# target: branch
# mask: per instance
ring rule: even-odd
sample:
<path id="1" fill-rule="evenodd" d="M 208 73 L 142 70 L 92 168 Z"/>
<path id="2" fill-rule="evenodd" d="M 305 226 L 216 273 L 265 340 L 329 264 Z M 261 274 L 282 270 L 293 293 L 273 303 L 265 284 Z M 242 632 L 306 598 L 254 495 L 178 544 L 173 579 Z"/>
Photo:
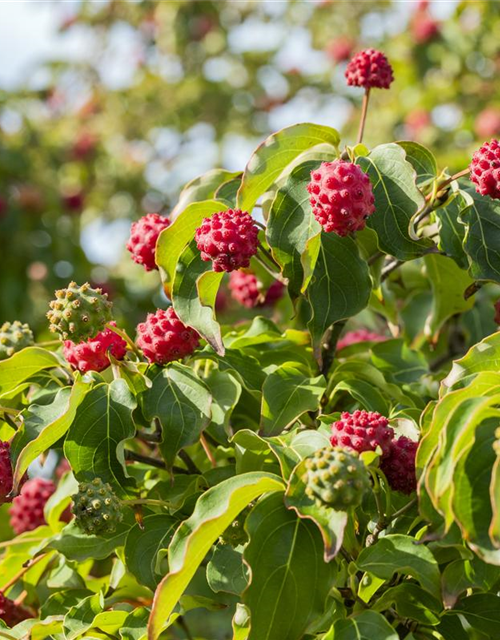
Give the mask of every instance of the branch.
<path id="1" fill-rule="evenodd" d="M 359 126 L 357 140 L 357 144 L 360 144 L 362 142 L 363 138 L 367 115 L 370 93 L 370 88 L 366 88 L 363 98 L 362 107 L 361 118 Z"/>
<path id="2" fill-rule="evenodd" d="M 325 377 L 328 373 L 333 363 L 337 344 L 341 333 L 347 321 L 339 321 L 333 325 L 329 336 L 326 342 L 323 346 L 323 362 L 321 372 Z"/>

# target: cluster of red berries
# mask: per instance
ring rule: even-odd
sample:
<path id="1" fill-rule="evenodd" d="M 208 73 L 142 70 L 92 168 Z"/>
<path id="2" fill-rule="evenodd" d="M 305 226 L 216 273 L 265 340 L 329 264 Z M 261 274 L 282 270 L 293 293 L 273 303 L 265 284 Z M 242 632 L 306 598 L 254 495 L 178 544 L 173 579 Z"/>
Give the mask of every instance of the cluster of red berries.
<path id="1" fill-rule="evenodd" d="M 381 469 L 385 474 L 392 489 L 407 494 L 412 493 L 416 488 L 415 460 L 418 444 L 403 436 L 395 439 L 395 432 L 390 426 L 387 418 L 378 413 L 358 410 L 351 414 L 347 412 L 342 413 L 340 419 L 332 424 L 332 434 L 330 440 L 332 446 L 355 450 L 358 454 L 367 451 L 375 451 L 378 445 L 382 451 L 381 460 Z"/>
<path id="2" fill-rule="evenodd" d="M 494 199 L 500 199 L 500 142 L 494 139 L 489 142 L 484 143 L 473 155 L 470 167 L 470 179 L 476 186 L 476 191 L 484 196 L 487 195 Z"/>
<path id="3" fill-rule="evenodd" d="M 122 360 L 126 356 L 127 346 L 126 341 L 110 328 L 106 328 L 104 331 L 100 332 L 93 338 L 79 343 L 75 343 L 70 340 L 64 342 L 63 352 L 66 359 L 73 367 L 83 373 L 90 371 L 95 371 L 99 372 L 104 370 L 110 365 L 109 354 L 118 360 Z M 116 328 L 116 322 L 109 323 Z"/>
<path id="4" fill-rule="evenodd" d="M 168 218 L 155 213 L 144 215 L 139 221 L 133 223 L 131 227 L 131 233 L 128 241 L 126 247 L 132 255 L 132 259 L 138 264 L 142 265 L 147 272 L 158 268 L 155 260 L 156 244 L 159 236 L 162 231 L 169 226 L 170 222 Z"/>
<path id="5" fill-rule="evenodd" d="M 20 493 L 13 501 L 12 505 L 9 510 L 11 526 L 17 535 L 34 529 L 45 524 L 44 507 L 51 495 L 55 492 L 56 485 L 50 480 L 37 477 L 27 481 L 24 485 Z M 67 519 L 67 513 L 62 519 Z"/>
<path id="6" fill-rule="evenodd" d="M 246 271 L 235 271 L 230 274 L 229 283 L 229 289 L 233 298 L 242 305 L 247 308 L 271 306 L 284 295 L 284 285 L 278 281 L 273 282 L 265 292 L 262 285 L 259 281 L 254 273 Z"/>
<path id="7" fill-rule="evenodd" d="M 367 49 L 360 52 L 353 57 L 346 68 L 345 75 L 348 86 L 354 86 L 361 87 L 367 90 L 374 88 L 389 89 L 390 86 L 394 79 L 393 70 L 386 56 L 381 52 L 374 49 Z"/>
<path id="8" fill-rule="evenodd" d="M 364 342 L 382 342 L 387 340 L 387 337 L 374 332 L 372 332 L 366 329 L 361 329 L 349 332 L 348 332 L 337 342 L 337 350 L 343 349 L 352 345 Z"/>
<path id="9" fill-rule="evenodd" d="M 13 627 L 23 621 L 33 616 L 27 608 L 17 604 L 12 600 L 8 598 L 0 591 L 0 620 L 3 620 L 8 627 Z"/>
<path id="10" fill-rule="evenodd" d="M 191 354 L 199 346 L 199 333 L 184 325 L 179 319 L 174 309 L 171 307 L 166 310 L 158 309 L 155 314 L 149 313 L 145 321 L 137 326 L 137 344 L 147 359 L 152 363 L 163 365 L 171 361 L 179 359 Z"/>

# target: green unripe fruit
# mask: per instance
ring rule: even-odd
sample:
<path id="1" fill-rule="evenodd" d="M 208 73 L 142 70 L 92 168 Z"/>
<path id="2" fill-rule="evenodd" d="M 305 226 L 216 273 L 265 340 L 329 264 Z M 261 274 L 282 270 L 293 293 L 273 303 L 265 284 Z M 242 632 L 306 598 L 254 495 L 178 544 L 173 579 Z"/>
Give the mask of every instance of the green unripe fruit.
<path id="1" fill-rule="evenodd" d="M 370 486 L 369 476 L 365 466 L 357 453 L 338 448 L 325 447 L 306 460 L 305 465 L 307 472 L 306 493 L 310 498 L 314 499 L 319 506 L 327 506 L 339 511 L 346 511 L 359 505 Z"/>
<path id="2" fill-rule="evenodd" d="M 106 324 L 112 320 L 111 309 L 112 303 L 107 300 L 107 294 L 103 294 L 101 289 L 94 289 L 87 283 L 77 287 L 76 282 L 71 282 L 66 289 L 55 291 L 56 299 L 50 303 L 50 310 L 47 314 L 52 332 L 59 333 L 63 340 L 69 339 L 76 343 L 92 338 L 104 329 Z"/>
<path id="3" fill-rule="evenodd" d="M 88 483 L 80 483 L 78 493 L 73 496 L 73 511 L 76 523 L 87 535 L 98 535 L 108 533 L 113 533 L 123 517 L 121 501 L 115 494 L 109 484 L 103 482 L 100 478 L 96 478 Z"/>
<path id="4" fill-rule="evenodd" d="M 0 326 L 0 360 L 2 360 L 10 357 L 15 353 L 25 348 L 34 344 L 34 336 L 28 324 L 24 324 L 18 321 L 14 321 L 13 323 L 6 322 Z"/>

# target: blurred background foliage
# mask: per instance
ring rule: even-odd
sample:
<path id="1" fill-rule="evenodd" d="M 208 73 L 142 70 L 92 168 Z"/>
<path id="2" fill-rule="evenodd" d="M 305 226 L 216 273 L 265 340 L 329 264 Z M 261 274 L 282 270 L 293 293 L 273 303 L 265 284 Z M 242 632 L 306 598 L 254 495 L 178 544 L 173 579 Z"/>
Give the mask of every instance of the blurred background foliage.
<path id="1" fill-rule="evenodd" d="M 385 51 L 393 65 L 396 79 L 392 89 L 373 94 L 365 139 L 369 146 L 397 139 L 413 139 L 433 148 L 441 165 L 455 172 L 467 166 L 471 153 L 484 140 L 500 134 L 500 13 L 497 0 L 464 2 L 386 1 L 369 2 L 269 0 L 231 2 L 223 0 L 136 1 L 110 0 L 106 2 L 54 3 L 49 10 L 57 17 L 56 41 L 77 51 L 41 59 L 14 86 L 0 90 L 0 234 L 2 262 L 0 276 L 0 319 L 29 321 L 40 337 L 47 335 L 44 314 L 54 291 L 73 279 L 102 285 L 115 303 L 116 318 L 130 328 L 150 310 L 166 303 L 156 272 L 147 274 L 131 261 L 124 247 L 132 221 L 149 212 L 169 213 L 184 183 L 218 165 L 233 171 L 242 169 L 252 150 L 268 133 L 299 121 L 313 121 L 339 128 L 346 143 L 354 142 L 362 92 L 345 86 L 343 73 L 351 53 L 372 45 Z M 36 21 L 37 6 L 29 9 Z"/>

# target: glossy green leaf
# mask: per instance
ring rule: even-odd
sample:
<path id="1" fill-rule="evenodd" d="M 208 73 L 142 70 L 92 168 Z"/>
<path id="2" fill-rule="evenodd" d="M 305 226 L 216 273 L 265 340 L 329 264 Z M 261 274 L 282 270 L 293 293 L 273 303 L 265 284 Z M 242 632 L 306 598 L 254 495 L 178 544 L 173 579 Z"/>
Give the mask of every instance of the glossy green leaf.
<path id="1" fill-rule="evenodd" d="M 440 574 L 437 562 L 428 547 L 417 544 L 413 537 L 397 534 L 390 534 L 380 539 L 373 546 L 363 549 L 356 561 L 357 567 L 361 570 L 369 572 L 380 578 L 388 580 L 396 573 L 408 574 L 420 582 L 421 586 L 438 599 L 440 598 Z"/>
<path id="2" fill-rule="evenodd" d="M 402 618 L 408 618 L 424 625 L 435 625 L 439 624 L 442 607 L 440 600 L 434 597 L 417 585 L 409 582 L 405 582 L 394 587 L 389 588 L 372 606 L 375 611 L 383 612 L 392 607 L 393 607 Z"/>
<path id="3" fill-rule="evenodd" d="M 435 215 L 438 223 L 439 233 L 439 240 L 438 247 L 454 260 L 461 269 L 468 269 L 469 263 L 466 252 L 464 251 L 463 244 L 466 233 L 466 226 L 460 222 L 460 212 L 463 207 L 462 198 L 458 195 L 445 206 L 440 208 L 435 211 Z"/>
<path id="4" fill-rule="evenodd" d="M 214 198 L 217 190 L 226 182 L 240 175 L 240 172 L 230 172 L 226 170 L 216 168 L 190 181 L 182 190 L 176 205 L 171 213 L 170 218 L 174 221 L 188 205 L 195 202 L 199 202 Z"/>
<path id="5" fill-rule="evenodd" d="M 60 362 L 55 354 L 39 347 L 28 347 L 9 358 L 0 362 L 0 396 L 13 389 L 26 380 L 30 379 L 43 370 L 60 366 Z"/>
<path id="6" fill-rule="evenodd" d="M 301 123 L 283 129 L 269 136 L 253 153 L 245 169 L 237 200 L 238 208 L 245 210 L 251 210 L 259 198 L 273 183 L 293 160 L 303 152 L 325 142 L 337 148 L 341 140 L 337 130 L 325 126 L 308 123 Z"/>
<path id="7" fill-rule="evenodd" d="M 325 378 L 321 375 L 314 378 L 307 377 L 299 370 L 292 366 L 284 364 L 280 366 L 266 378 L 263 386 L 261 428 L 261 434 L 265 436 L 278 435 L 297 420 L 305 412 L 318 410 L 320 401 L 326 388 Z"/>
<path id="8" fill-rule="evenodd" d="M 117 379 L 108 384 L 99 384 L 88 392 L 78 408 L 75 419 L 68 432 L 64 446 L 65 455 L 70 463 L 76 478 L 80 481 L 98 477 L 112 485 L 116 490 L 125 492 L 135 484 L 126 472 L 123 449 L 124 441 L 134 436 L 136 429 L 132 414 L 137 404 L 124 380 Z"/>
<path id="9" fill-rule="evenodd" d="M 469 349 L 465 356 L 455 361 L 450 373 L 442 382 L 443 391 L 446 391 L 462 384 L 482 372 L 500 372 L 500 331 L 487 337 L 483 340 Z"/>
<path id="10" fill-rule="evenodd" d="M 179 523 L 176 519 L 168 515 L 156 514 L 145 516 L 141 525 L 135 524 L 127 534 L 124 551 L 127 569 L 134 575 L 138 582 L 154 590 L 162 577 L 156 572 L 156 567 L 158 552 L 162 549 L 167 549 L 175 530 Z"/>
<path id="11" fill-rule="evenodd" d="M 421 352 L 412 349 L 405 344 L 403 340 L 395 339 L 372 345 L 372 363 L 385 375 L 388 380 L 397 384 L 402 384 L 414 382 L 418 380 L 427 373 L 428 369 L 427 361 Z"/>
<path id="12" fill-rule="evenodd" d="M 104 607 L 104 600 L 102 594 L 99 593 L 83 599 L 82 601 L 70 609 L 64 618 L 64 636 L 66 640 L 75 640 L 82 635 L 93 626 L 93 621 L 97 614 L 101 613 Z"/>
<path id="13" fill-rule="evenodd" d="M 312 309 L 312 317 L 308 324 L 308 328 L 311 334 L 315 352 L 319 358 L 321 342 L 326 331 L 333 323 L 354 316 L 367 306 L 371 290 L 371 283 L 367 263 L 360 257 L 355 241 L 349 237 L 342 238 L 335 234 L 321 232 L 321 245 L 318 257 L 306 295 Z"/>
<path id="14" fill-rule="evenodd" d="M 194 237 L 196 229 L 200 226 L 204 218 L 209 217 L 213 214 L 220 211 L 224 211 L 228 208 L 224 203 L 216 200 L 207 200 L 199 202 L 195 202 L 188 205 L 160 235 L 157 242 L 155 255 L 155 259 L 163 279 L 168 282 L 174 280 L 177 263 L 185 248 L 192 240 Z"/>
<path id="15" fill-rule="evenodd" d="M 229 425 L 232 412 L 238 401 L 241 395 L 242 387 L 236 376 L 229 371 L 221 371 L 214 368 L 204 381 L 209 389 L 212 396 L 211 415 L 211 422 L 210 427 L 216 429 L 218 434 L 229 433 Z"/>
<path id="16" fill-rule="evenodd" d="M 247 569 L 243 563 L 243 559 L 241 551 L 234 549 L 229 545 L 219 544 L 215 549 L 211 559 L 207 566 L 207 580 L 210 587 L 214 592 L 225 592 L 237 595 L 241 594 L 246 587 L 248 583 Z"/>
<path id="17" fill-rule="evenodd" d="M 337 621 L 334 626 L 334 640 L 399 640 L 399 635 L 384 617 L 379 613 L 375 611 L 364 611 L 359 614 L 346 619 Z"/>
<path id="18" fill-rule="evenodd" d="M 385 252 L 401 260 L 409 260 L 422 254 L 431 244 L 429 240 L 414 241 L 409 234 L 409 226 L 413 216 L 424 206 L 424 199 L 416 184 L 416 171 L 406 158 L 406 153 L 402 147 L 393 143 L 377 146 L 368 157 L 360 157 L 356 161 L 369 176 L 372 183 L 375 199 L 375 211 L 369 218 L 366 224 L 377 232 L 380 249 Z"/>
<path id="19" fill-rule="evenodd" d="M 302 638 L 308 626 L 323 614 L 328 593 L 332 585 L 336 570 L 332 564 L 325 563 L 322 557 L 323 546 L 320 534 L 312 522 L 299 518 L 295 512 L 284 507 L 282 494 L 275 493 L 258 502 L 247 517 L 246 528 L 251 539 L 244 551 L 244 558 L 250 569 L 250 583 L 243 595 L 243 602 L 249 607 L 251 618 L 249 640 L 298 640 Z"/>
<path id="20" fill-rule="evenodd" d="M 454 612 L 461 614 L 465 618 L 472 628 L 485 633 L 491 638 L 497 637 L 498 626 L 500 623 L 500 597 L 493 594 L 473 594 L 459 602 L 455 607 Z"/>
<path id="21" fill-rule="evenodd" d="M 148 627 L 150 640 L 156 640 L 167 625 L 175 606 L 201 563 L 213 544 L 236 517 L 250 502 L 263 493 L 271 491 L 284 491 L 284 486 L 280 478 L 271 474 L 253 472 L 232 477 L 211 488 L 200 497 L 190 518 L 180 525 L 169 547 L 169 572 L 159 585 L 156 591 Z"/>
<path id="22" fill-rule="evenodd" d="M 216 320 L 214 311 L 216 296 L 223 274 L 212 271 L 212 262 L 203 262 L 195 240 L 192 240 L 184 249 L 178 260 L 172 288 L 172 300 L 174 308 L 180 320 L 197 331 L 213 348 L 219 355 L 224 355 L 224 347 L 222 341 L 220 326 Z"/>
<path id="23" fill-rule="evenodd" d="M 459 559 L 447 564 L 442 573 L 442 584 L 443 602 L 447 608 L 452 608 L 456 603 L 459 596 L 463 594 L 466 590 L 475 588 L 484 591 L 489 591 L 500 579 L 500 567 L 488 564 L 474 556 L 471 560 Z"/>
<path id="24" fill-rule="evenodd" d="M 152 378 L 153 386 L 143 396 L 143 413 L 147 420 L 159 419 L 162 429 L 162 441 L 159 446 L 162 454 L 168 465 L 172 466 L 179 451 L 184 447 L 198 441 L 203 430 L 209 425 L 210 419 L 211 396 L 208 388 L 196 374 L 188 367 L 179 363 L 172 363 L 166 367 L 155 369 Z"/>
<path id="25" fill-rule="evenodd" d="M 406 159 L 413 167 L 417 175 L 417 184 L 420 185 L 429 181 L 437 177 L 438 171 L 437 161 L 431 151 L 424 146 L 414 141 L 398 141 L 397 144 L 404 149 L 406 155 Z"/>
<path id="26" fill-rule="evenodd" d="M 119 631 L 121 640 L 142 640 L 146 638 L 147 634 L 147 623 L 149 615 L 149 610 L 144 607 L 139 607 L 130 612 Z"/>

